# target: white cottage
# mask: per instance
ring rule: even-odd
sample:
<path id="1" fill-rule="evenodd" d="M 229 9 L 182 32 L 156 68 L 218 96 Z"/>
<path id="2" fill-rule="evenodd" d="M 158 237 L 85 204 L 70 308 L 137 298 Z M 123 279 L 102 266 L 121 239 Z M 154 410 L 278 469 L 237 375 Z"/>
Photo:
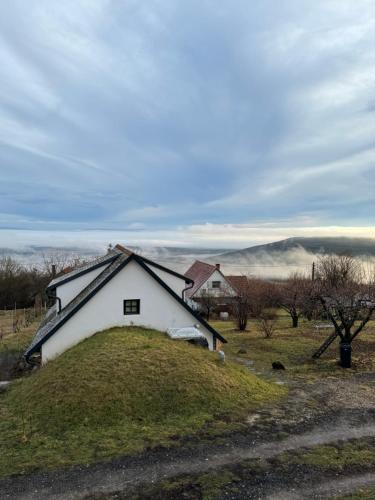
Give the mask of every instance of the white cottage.
<path id="1" fill-rule="evenodd" d="M 163 331 L 194 326 L 203 334 L 207 341 L 210 350 L 214 350 L 227 341 L 194 311 L 185 301 L 185 292 L 195 284 L 192 280 L 146 258 L 132 252 L 117 244 L 108 254 L 53 280 L 47 288 L 47 293 L 55 299 L 55 305 L 50 309 L 25 354 L 27 360 L 40 353 L 42 364 L 56 357 L 74 345 L 100 331 L 116 326 L 124 326 L 135 325 L 148 327 Z"/>

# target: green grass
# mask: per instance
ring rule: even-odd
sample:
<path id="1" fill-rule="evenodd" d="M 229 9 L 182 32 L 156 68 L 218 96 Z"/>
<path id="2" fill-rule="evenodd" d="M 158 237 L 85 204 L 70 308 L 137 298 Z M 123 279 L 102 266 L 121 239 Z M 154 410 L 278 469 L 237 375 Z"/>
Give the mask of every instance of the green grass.
<path id="1" fill-rule="evenodd" d="M 122 454 L 138 452 L 146 447 L 170 443 L 179 436 L 189 435 L 205 427 L 225 418 L 228 422 L 242 419 L 247 411 L 284 394 L 286 390 L 261 380 L 236 364 L 219 362 L 217 354 L 183 342 L 172 341 L 163 334 L 154 331 L 137 328 L 116 328 L 98 334 L 77 345 L 30 376 L 13 382 L 10 390 L 0 397 L 0 475 L 104 460 Z"/>
<path id="2" fill-rule="evenodd" d="M 30 343 L 35 334 L 37 323 L 31 325 L 20 332 L 14 333 L 9 334 L 3 337 L 0 341 L 0 353 L 6 351 L 12 351 L 23 352 L 27 347 Z"/>
<path id="3" fill-rule="evenodd" d="M 359 439 L 351 442 L 343 443 L 339 443 L 335 445 L 328 445 L 316 446 L 307 450 L 300 450 L 291 452 L 287 452 L 277 457 L 277 462 L 282 465 L 288 465 L 292 464 L 305 465 L 317 467 L 324 469 L 337 469 L 339 470 L 353 466 L 372 467 L 375 465 L 375 440 L 369 439 Z"/>
<path id="4" fill-rule="evenodd" d="M 212 470 L 208 473 L 190 476 L 182 476 L 170 480 L 166 480 L 151 486 L 143 486 L 139 492 L 135 492 L 129 496 L 124 496 L 121 494 L 113 496 L 112 498 L 130 498 L 133 500 L 179 498 L 209 500 L 214 500 L 221 491 L 224 486 L 235 483 L 238 479 L 235 474 L 224 467 L 218 471 Z M 109 500 L 111 496 L 104 496 L 98 498 Z"/>
<path id="5" fill-rule="evenodd" d="M 350 375 L 354 371 L 366 371 L 375 369 L 375 321 L 370 322 L 369 326 L 353 341 L 353 370 L 343 370 L 338 364 L 338 353 L 339 343 L 337 339 L 319 360 L 312 360 L 312 355 L 333 330 L 316 331 L 312 323 L 302 319 L 298 328 L 292 328 L 289 317 L 280 312 L 275 331 L 271 339 L 264 338 L 256 320 L 249 320 L 246 332 L 237 331 L 233 322 L 215 321 L 210 323 L 229 341 L 223 347 L 229 358 L 245 363 L 250 360 L 254 363 L 254 369 L 263 372 L 270 372 L 273 361 L 281 361 L 287 369 L 284 376 L 298 376 L 315 378 L 323 375 Z M 238 354 L 239 349 L 245 349 L 247 354 Z"/>
<path id="6" fill-rule="evenodd" d="M 20 329 L 17 333 L 13 333 L 12 328 L 12 319 L 14 311 L 0 311 L 0 334 L 0 352 L 9 351 L 23 352 L 30 343 L 41 320 L 41 316 L 33 316 L 32 322 L 30 323 L 21 322 L 19 325 Z M 23 309 L 16 312 L 18 318 L 24 318 Z M 31 310 L 32 314 L 35 311 Z"/>

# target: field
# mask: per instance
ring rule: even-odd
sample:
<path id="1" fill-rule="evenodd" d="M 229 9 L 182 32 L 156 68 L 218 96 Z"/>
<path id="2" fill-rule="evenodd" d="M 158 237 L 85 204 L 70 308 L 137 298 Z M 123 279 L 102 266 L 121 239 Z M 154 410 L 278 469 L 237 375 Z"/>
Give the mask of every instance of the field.
<path id="1" fill-rule="evenodd" d="M 75 347 L 36 373 L 13 382 L 11 389 L 0 395 L 0 446 L 4 451 L 0 459 L 0 475 L 55 469 L 61 472 L 51 478 L 50 494 L 54 487 L 70 484 L 68 465 L 85 464 L 85 469 L 73 469 L 90 491 L 94 491 L 99 471 L 113 480 L 118 471 L 118 483 L 132 484 L 132 498 L 185 498 L 189 499 L 243 498 L 244 491 L 252 491 L 260 498 L 265 490 L 277 495 L 300 490 L 300 498 L 304 497 L 303 485 L 320 485 L 325 498 L 337 498 L 338 474 L 358 483 L 339 483 L 343 498 L 372 498 L 375 461 L 374 419 L 375 397 L 375 321 L 371 322 L 353 343 L 353 368 L 344 370 L 338 364 L 338 343 L 337 339 L 319 360 L 312 359 L 312 354 L 329 334 L 330 330 L 317 330 L 313 323 L 303 320 L 298 328 L 292 328 L 289 317 L 280 312 L 272 339 L 264 338 L 256 321 L 249 320 L 247 332 L 237 331 L 233 322 L 213 321 L 212 325 L 229 341 L 223 347 L 226 354 L 225 365 L 219 362 L 217 354 L 183 343 L 170 341 L 164 334 L 144 329 L 115 329 L 100 333 Z M 36 323 L 17 332 L 5 335 L 0 343 L 0 352 L 12 350 L 21 353 L 31 339 Z M 92 498 L 129 498 L 127 494 L 113 489 L 108 479 L 108 494 Z M 154 477 L 163 463 L 163 481 L 148 486 L 144 476 Z M 123 471 L 133 463 L 133 456 L 140 468 L 129 469 L 129 479 Z M 281 362 L 286 370 L 272 370 L 273 361 Z M 176 473 L 175 463 L 185 463 L 184 473 Z M 14 477 L 8 484 L 9 492 L 14 486 Z M 87 464 L 99 463 L 94 470 Z M 227 451 L 233 450 L 234 461 Z"/>
<path id="2" fill-rule="evenodd" d="M 228 357 L 253 368 L 266 376 L 274 373 L 271 366 L 273 361 L 279 361 L 284 364 L 286 369 L 285 374 L 288 378 L 304 377 L 313 379 L 322 377 L 326 375 L 342 377 L 344 375 L 349 377 L 351 373 L 375 370 L 375 321 L 371 321 L 353 343 L 353 368 L 344 372 L 338 364 L 338 357 L 339 341 L 336 339 L 322 356 L 316 360 L 312 359 L 312 355 L 333 330 L 329 328 L 320 330 L 315 327 L 316 323 L 305 320 L 301 320 L 298 328 L 292 328 L 290 317 L 280 311 L 275 332 L 270 339 L 264 338 L 256 320 L 249 320 L 246 332 L 237 331 L 233 322 L 216 321 L 210 323 L 229 341 L 223 347 Z M 243 354 L 239 353 L 240 349 L 247 352 Z"/>

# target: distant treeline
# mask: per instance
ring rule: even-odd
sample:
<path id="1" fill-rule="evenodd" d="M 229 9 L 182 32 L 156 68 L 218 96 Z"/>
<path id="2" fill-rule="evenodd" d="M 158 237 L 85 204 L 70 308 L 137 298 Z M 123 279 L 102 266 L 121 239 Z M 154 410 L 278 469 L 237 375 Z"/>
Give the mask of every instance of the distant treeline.
<path id="1" fill-rule="evenodd" d="M 36 301 L 42 301 L 46 299 L 44 296 L 44 290 L 50 279 L 50 276 L 45 269 L 28 268 L 20 264 L 16 261 L 9 257 L 2 257 L 0 260 L 0 309 L 20 308 L 33 307 Z"/>
<path id="2" fill-rule="evenodd" d="M 43 265 L 38 268 L 34 267 L 29 267 L 21 264 L 11 257 L 6 256 L 0 257 L 0 309 L 26 308 L 46 302 L 48 299 L 45 293 L 45 289 L 55 274 L 60 274 L 64 268 L 81 263 L 77 258 L 73 260 L 66 256 L 60 255 L 56 254 L 43 256 Z"/>

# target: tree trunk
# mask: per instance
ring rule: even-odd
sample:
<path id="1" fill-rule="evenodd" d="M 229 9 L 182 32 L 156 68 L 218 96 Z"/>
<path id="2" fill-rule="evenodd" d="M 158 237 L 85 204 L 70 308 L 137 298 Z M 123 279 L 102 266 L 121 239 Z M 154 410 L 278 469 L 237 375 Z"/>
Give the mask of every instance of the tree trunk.
<path id="1" fill-rule="evenodd" d="M 298 316 L 293 315 L 292 318 L 292 324 L 293 328 L 297 328 L 298 326 Z"/>
<path id="2" fill-rule="evenodd" d="M 240 331 L 245 331 L 246 329 L 247 323 L 247 319 L 245 318 L 240 318 L 238 322 L 238 326 Z"/>
<path id="3" fill-rule="evenodd" d="M 352 348 L 351 343 L 344 342 L 340 342 L 340 363 L 343 368 L 351 368 L 351 358 Z"/>

